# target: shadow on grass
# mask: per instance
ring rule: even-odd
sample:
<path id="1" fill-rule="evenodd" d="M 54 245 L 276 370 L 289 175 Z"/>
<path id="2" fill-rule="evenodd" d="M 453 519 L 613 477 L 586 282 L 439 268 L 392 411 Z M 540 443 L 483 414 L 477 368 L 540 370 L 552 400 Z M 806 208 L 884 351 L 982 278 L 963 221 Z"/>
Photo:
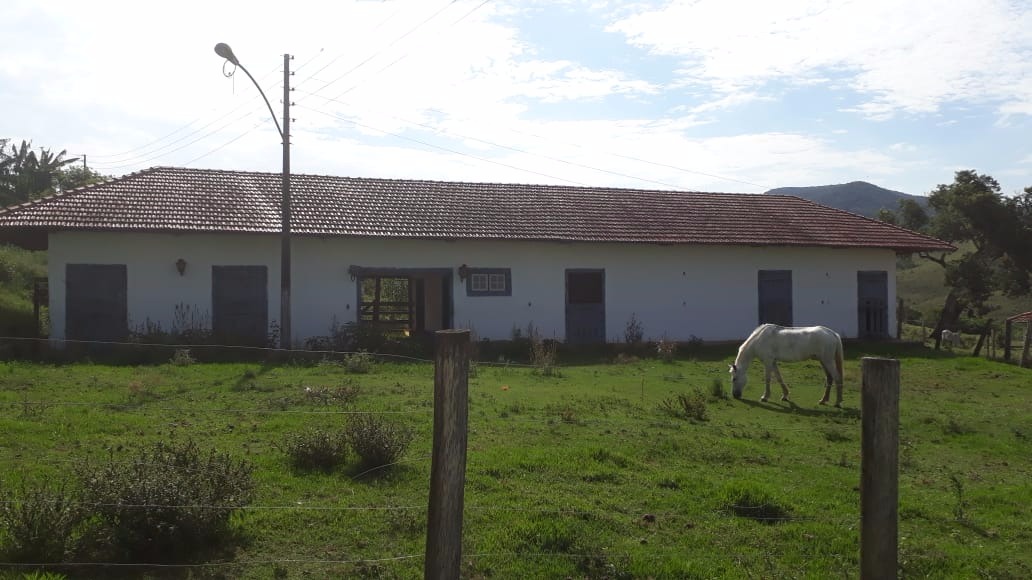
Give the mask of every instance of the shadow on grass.
<path id="1" fill-rule="evenodd" d="M 759 408 L 764 410 L 787 414 L 810 417 L 827 417 L 831 416 L 852 418 L 856 419 L 860 418 L 860 410 L 851 408 L 836 408 L 832 406 L 822 406 L 815 404 L 815 408 L 804 407 L 797 404 L 793 401 L 777 402 L 779 403 L 757 401 L 744 398 L 738 401 L 749 406 Z"/>

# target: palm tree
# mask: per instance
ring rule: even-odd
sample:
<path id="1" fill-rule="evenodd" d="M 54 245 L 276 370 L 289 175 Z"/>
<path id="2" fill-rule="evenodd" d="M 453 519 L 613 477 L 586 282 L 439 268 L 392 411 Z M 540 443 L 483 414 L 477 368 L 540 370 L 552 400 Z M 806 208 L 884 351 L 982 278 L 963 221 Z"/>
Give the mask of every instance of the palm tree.
<path id="1" fill-rule="evenodd" d="M 9 140 L 1 140 L 0 145 L 0 204 L 7 205 L 28 201 L 53 192 L 59 188 L 58 178 L 63 167 L 77 161 L 77 158 L 65 159 L 67 152 L 63 150 L 56 154 L 45 148 L 40 148 L 39 155 L 31 149 L 31 142 L 23 140 L 20 145 L 11 145 L 9 153 L 5 148 Z"/>

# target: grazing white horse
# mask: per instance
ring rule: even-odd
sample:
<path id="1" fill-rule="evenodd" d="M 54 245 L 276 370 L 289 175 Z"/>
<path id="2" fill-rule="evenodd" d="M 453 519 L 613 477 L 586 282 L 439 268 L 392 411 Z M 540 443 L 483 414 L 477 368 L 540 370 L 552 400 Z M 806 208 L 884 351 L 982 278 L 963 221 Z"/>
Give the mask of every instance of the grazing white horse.
<path id="1" fill-rule="evenodd" d="M 772 324 L 764 324 L 754 330 L 741 346 L 734 363 L 730 367 L 732 382 L 732 395 L 739 400 L 747 381 L 747 369 L 754 358 L 760 359 L 766 368 L 765 391 L 760 400 L 766 402 L 770 395 L 771 374 L 776 377 L 783 391 L 782 401 L 789 401 L 789 390 L 782 378 L 776 364 L 780 361 L 793 362 L 815 358 L 820 361 L 826 375 L 825 393 L 819 404 L 827 404 L 832 383 L 837 387 L 836 407 L 841 407 L 843 384 L 843 349 L 840 336 L 832 330 L 823 326 L 803 327 L 783 327 Z"/>
<path id="2" fill-rule="evenodd" d="M 947 329 L 943 329 L 941 333 L 941 341 L 944 347 L 948 347 L 949 350 L 956 346 L 963 346 L 963 340 L 960 333 L 951 331 Z"/>

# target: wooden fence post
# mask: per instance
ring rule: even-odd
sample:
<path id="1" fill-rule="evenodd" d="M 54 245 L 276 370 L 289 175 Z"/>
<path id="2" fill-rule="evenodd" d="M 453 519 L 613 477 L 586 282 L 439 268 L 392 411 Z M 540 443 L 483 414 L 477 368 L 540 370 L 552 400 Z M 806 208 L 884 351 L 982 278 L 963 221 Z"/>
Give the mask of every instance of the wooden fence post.
<path id="1" fill-rule="evenodd" d="M 431 474 L 424 575 L 425 580 L 456 580 L 460 575 L 468 422 L 468 380 L 470 345 L 470 330 L 446 330 L 436 332 L 435 380 L 434 385 L 434 417 Z"/>
<path id="2" fill-rule="evenodd" d="M 860 491 L 861 515 L 861 557 L 860 576 L 862 580 L 896 578 L 898 559 L 898 467 L 900 368 L 899 361 L 895 359 L 864 357 L 862 361 L 862 446 Z"/>
<path id="3" fill-rule="evenodd" d="M 1032 321 L 1029 321 L 1025 323 L 1026 325 L 1026 329 L 1023 348 L 1021 358 L 1019 363 L 1021 367 L 1027 367 L 1030 363 L 1030 343 L 1032 343 Z"/>
<path id="4" fill-rule="evenodd" d="M 990 333 L 992 323 L 991 319 L 987 321 L 980 334 L 972 355 L 972 356 L 977 357 L 980 355 L 981 351 L 986 340 Z M 988 347 L 987 350 L 987 359 L 988 357 Z"/>
<path id="5" fill-rule="evenodd" d="M 1004 342 L 1003 348 L 1004 350 L 1004 355 L 1003 360 L 1010 363 L 1011 357 L 1012 326 L 1012 321 L 1010 320 L 1005 321 Z"/>
<path id="6" fill-rule="evenodd" d="M 900 341 L 903 337 L 903 328 L 905 317 L 905 303 L 902 298 L 898 298 L 896 314 L 896 339 Z"/>

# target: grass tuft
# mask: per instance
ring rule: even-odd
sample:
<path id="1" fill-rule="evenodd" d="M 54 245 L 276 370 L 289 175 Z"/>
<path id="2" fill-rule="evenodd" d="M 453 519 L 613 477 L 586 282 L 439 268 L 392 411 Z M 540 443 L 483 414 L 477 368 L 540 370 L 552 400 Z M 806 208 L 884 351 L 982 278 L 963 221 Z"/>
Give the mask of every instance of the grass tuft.
<path id="1" fill-rule="evenodd" d="M 726 490 L 724 494 L 723 507 L 735 515 L 769 525 L 784 522 L 791 519 L 791 510 L 775 500 L 766 492 L 750 487 L 733 487 Z"/>

